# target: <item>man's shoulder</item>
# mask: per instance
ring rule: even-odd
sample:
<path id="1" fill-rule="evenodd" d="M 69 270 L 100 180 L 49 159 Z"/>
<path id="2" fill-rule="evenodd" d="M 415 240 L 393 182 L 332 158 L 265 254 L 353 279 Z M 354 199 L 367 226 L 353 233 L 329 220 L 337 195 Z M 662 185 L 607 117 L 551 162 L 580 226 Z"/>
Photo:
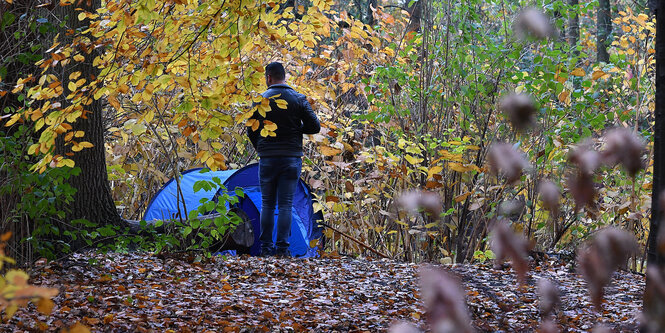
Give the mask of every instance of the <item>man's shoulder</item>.
<path id="1" fill-rule="evenodd" d="M 271 86 L 261 95 L 264 97 L 272 97 L 272 96 L 284 93 L 290 93 L 297 94 L 297 93 L 293 88 L 286 84 L 276 84 Z"/>

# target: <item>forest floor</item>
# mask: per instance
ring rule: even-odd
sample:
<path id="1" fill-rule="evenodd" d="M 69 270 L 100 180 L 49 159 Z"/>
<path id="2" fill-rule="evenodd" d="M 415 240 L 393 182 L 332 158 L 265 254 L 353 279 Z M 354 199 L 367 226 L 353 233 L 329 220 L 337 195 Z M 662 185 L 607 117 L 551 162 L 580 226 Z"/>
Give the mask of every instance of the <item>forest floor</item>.
<path id="1" fill-rule="evenodd" d="M 384 331 L 396 322 L 407 321 L 424 330 L 428 329 L 418 281 L 419 265 L 385 260 L 355 259 L 344 257 L 305 259 L 286 259 L 247 257 L 216 257 L 199 263 L 187 255 L 117 254 L 90 254 L 75 254 L 69 259 L 37 266 L 31 273 L 31 284 L 60 288 L 52 314 L 48 316 L 40 314 L 33 305 L 19 310 L 9 322 L 0 324 L 0 331 L 59 331 L 80 322 L 95 332 L 265 332 L 271 331 L 368 332 Z M 600 314 L 594 311 L 583 279 L 567 263 L 546 259 L 532 264 L 526 287 L 519 287 L 511 268 L 494 269 L 490 264 L 444 266 L 462 281 L 475 328 L 480 331 L 497 331 L 512 332 L 535 331 L 540 323 L 536 286 L 538 278 L 548 278 L 558 285 L 561 293 L 561 303 L 556 313 L 559 328 L 568 332 L 588 331 L 600 322 L 618 332 L 636 331 L 645 277 L 627 272 L 616 273 L 605 293 L 604 311 Z"/>

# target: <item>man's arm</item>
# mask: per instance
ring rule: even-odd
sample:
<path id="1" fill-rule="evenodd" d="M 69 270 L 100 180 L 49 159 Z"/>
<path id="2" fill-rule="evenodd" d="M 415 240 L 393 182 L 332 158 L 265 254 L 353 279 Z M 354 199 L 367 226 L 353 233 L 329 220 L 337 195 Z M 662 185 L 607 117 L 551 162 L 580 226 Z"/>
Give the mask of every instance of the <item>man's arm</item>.
<path id="1" fill-rule="evenodd" d="M 317 116 L 312 109 L 311 106 L 304 95 L 300 97 L 303 109 L 302 118 L 303 127 L 302 129 L 304 134 L 315 134 L 320 132 L 320 123 Z"/>

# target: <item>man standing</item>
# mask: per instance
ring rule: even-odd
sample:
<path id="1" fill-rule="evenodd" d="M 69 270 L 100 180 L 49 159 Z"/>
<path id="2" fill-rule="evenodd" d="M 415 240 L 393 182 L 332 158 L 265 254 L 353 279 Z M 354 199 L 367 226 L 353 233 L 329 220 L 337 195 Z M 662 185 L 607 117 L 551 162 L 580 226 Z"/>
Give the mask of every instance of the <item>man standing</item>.
<path id="1" fill-rule="evenodd" d="M 292 218 L 292 207 L 294 195 L 301 171 L 302 163 L 302 148 L 303 134 L 317 134 L 320 130 L 320 123 L 305 96 L 297 92 L 285 83 L 285 70 L 282 64 L 278 62 L 272 62 L 266 66 L 265 71 L 266 84 L 268 88 L 262 95 L 264 98 L 277 97 L 270 99 L 270 110 L 264 117 L 255 111 L 251 119 L 257 119 L 260 125 L 258 129 L 247 128 L 249 138 L 259 155 L 259 175 L 262 197 L 262 208 L 260 214 L 261 231 L 260 235 L 261 247 L 261 255 L 265 256 L 274 254 L 278 256 L 290 256 L 288 239 L 290 235 Z M 274 136 L 264 136 L 260 135 L 265 119 L 277 125 Z M 276 224 L 276 241 L 273 245 L 274 211 L 277 204 L 278 216 Z M 275 99 L 285 100 L 288 108 L 282 109 L 277 106 Z"/>

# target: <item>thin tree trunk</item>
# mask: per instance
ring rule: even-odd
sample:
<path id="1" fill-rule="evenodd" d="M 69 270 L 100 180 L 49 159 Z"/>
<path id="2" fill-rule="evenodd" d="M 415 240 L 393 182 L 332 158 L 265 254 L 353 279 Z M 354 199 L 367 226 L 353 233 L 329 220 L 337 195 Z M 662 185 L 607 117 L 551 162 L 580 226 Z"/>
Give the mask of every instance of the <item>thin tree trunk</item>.
<path id="1" fill-rule="evenodd" d="M 377 0 L 369 0 L 367 3 L 366 13 L 367 19 L 367 24 L 374 27 L 375 21 L 373 13 L 373 9 L 376 9 L 377 5 Z"/>
<path id="2" fill-rule="evenodd" d="M 574 57 L 576 62 L 578 57 L 579 59 L 580 52 L 577 48 L 579 39 L 579 0 L 570 0 L 570 7 L 574 12 L 569 17 L 569 26 L 568 41 L 572 51 L 571 55 Z M 573 86 L 576 90 L 581 88 L 581 84 L 580 79 L 576 77 L 572 77 L 573 81 Z M 574 67 L 577 67 L 576 63 Z"/>
<path id="3" fill-rule="evenodd" d="M 572 48 L 576 47 L 579 39 L 579 13 L 578 15 L 579 7 L 579 0 L 570 0 L 569 4 L 571 9 L 575 12 L 569 15 L 569 23 L 568 42 L 571 47 Z M 573 54 L 576 56 L 580 55 L 578 50 L 574 49 Z"/>
<path id="4" fill-rule="evenodd" d="M 408 25 L 406 29 L 407 32 L 420 32 L 421 24 L 422 5 L 422 1 L 418 1 L 414 3 L 409 7 L 409 4 L 412 2 L 409 0 L 407 0 L 405 6 L 410 15 L 410 19 Z"/>
<path id="5" fill-rule="evenodd" d="M 609 0 L 599 0 L 599 5 L 597 13 L 597 62 L 609 62 L 609 55 L 607 51 L 608 43 L 608 39 L 611 32 L 612 25 L 611 24 L 611 9 Z"/>
<path id="6" fill-rule="evenodd" d="M 665 0 L 658 0 L 658 8 L 654 8 L 657 18 L 655 54 L 656 62 L 656 75 L 655 110 L 654 141 L 652 203 L 649 237 L 647 244 L 647 258 L 648 268 L 658 267 L 662 269 L 665 263 L 665 257 L 659 252 L 657 241 L 660 223 L 663 217 L 659 201 L 660 194 L 665 188 L 665 146 L 662 141 L 665 129 L 665 11 L 659 9 L 665 5 Z M 643 301 L 645 314 L 653 321 L 658 321 L 650 325 L 664 326 L 662 316 L 665 306 L 664 301 L 654 292 L 655 286 L 647 274 L 646 286 Z"/>
<path id="7" fill-rule="evenodd" d="M 657 12 L 656 48 L 656 79 L 655 108 L 654 141 L 652 203 L 651 212 L 650 231 L 648 241 L 648 248 L 647 261 L 652 264 L 665 264 L 665 261 L 662 255 L 658 253 L 657 244 L 657 238 L 659 226 L 663 215 L 659 203 L 659 198 L 660 194 L 665 188 L 665 146 L 663 143 L 663 135 L 665 135 L 665 26 L 665 11 Z M 659 0 L 659 7 L 664 4 L 665 0 Z"/>
<path id="8" fill-rule="evenodd" d="M 659 0 L 648 0 L 648 4 L 647 5 L 650 11 L 650 14 L 655 16 L 656 14 L 656 10 L 658 3 Z"/>

